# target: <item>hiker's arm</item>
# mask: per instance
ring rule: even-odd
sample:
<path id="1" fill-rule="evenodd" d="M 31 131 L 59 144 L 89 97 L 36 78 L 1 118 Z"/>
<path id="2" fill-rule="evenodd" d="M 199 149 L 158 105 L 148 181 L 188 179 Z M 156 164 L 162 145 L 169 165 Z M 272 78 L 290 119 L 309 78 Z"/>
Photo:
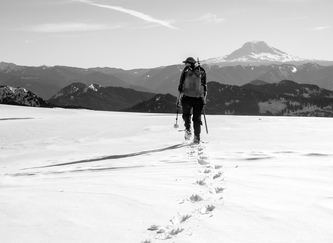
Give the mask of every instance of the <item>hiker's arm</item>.
<path id="1" fill-rule="evenodd" d="M 179 93 L 182 93 L 183 91 L 183 85 L 185 78 L 185 70 L 184 70 L 181 75 L 179 84 L 178 89 Z"/>
<path id="2" fill-rule="evenodd" d="M 204 69 L 202 69 L 201 76 L 201 82 L 204 88 L 204 96 L 208 95 L 207 94 L 207 78 L 206 73 Z"/>
<path id="3" fill-rule="evenodd" d="M 178 88 L 179 94 L 176 105 L 179 106 L 180 106 L 181 100 L 182 99 L 183 85 L 185 78 L 185 69 L 184 69 L 181 75 L 179 84 Z"/>

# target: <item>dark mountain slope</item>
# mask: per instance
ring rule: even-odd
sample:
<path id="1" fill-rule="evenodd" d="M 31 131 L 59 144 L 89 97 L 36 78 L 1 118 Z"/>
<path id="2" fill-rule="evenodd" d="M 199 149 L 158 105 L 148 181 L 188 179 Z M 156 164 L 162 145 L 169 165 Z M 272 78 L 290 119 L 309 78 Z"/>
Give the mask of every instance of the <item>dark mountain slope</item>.
<path id="1" fill-rule="evenodd" d="M 80 107 L 97 110 L 102 110 L 113 111 L 122 110 L 132 106 L 145 100 L 152 98 L 155 94 L 146 92 L 142 92 L 131 89 L 128 89 L 120 87 L 103 87 L 96 84 L 92 84 L 88 86 L 82 83 L 75 83 L 68 85 L 47 101 L 53 104 L 58 106 L 71 107 Z"/>

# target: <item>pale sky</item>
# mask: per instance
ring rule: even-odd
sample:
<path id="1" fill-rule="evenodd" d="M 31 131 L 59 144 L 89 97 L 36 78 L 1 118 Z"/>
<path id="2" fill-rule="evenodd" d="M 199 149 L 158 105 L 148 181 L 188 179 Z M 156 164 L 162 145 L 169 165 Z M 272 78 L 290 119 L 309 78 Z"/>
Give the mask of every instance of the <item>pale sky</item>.
<path id="1" fill-rule="evenodd" d="M 261 40 L 278 49 L 299 57 L 328 60 L 333 60 L 332 44 L 333 40 L 333 0 L 208 0 L 202 1 L 190 0 L 0 0 L 0 61 L 14 63 L 18 65 L 37 66 L 46 65 L 50 66 L 61 65 L 87 68 L 92 67 L 113 67 L 126 69 L 141 68 L 149 68 L 180 63 L 189 56 L 204 59 L 227 55 L 239 48 L 246 42 L 254 40 Z"/>

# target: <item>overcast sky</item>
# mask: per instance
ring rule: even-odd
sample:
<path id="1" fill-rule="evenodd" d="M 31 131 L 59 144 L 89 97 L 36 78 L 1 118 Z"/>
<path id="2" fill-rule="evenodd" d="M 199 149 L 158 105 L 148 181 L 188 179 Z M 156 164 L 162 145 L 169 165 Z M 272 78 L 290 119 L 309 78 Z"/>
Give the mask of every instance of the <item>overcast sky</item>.
<path id="1" fill-rule="evenodd" d="M 329 60 L 333 60 L 332 44 L 333 40 L 333 0 L 207 0 L 203 1 L 193 0 L 49 0 L 0 0 L 0 61 L 11 62 L 20 65 L 36 66 L 45 65 L 62 65 L 80 67 L 113 67 L 126 69 L 155 67 L 180 63 L 188 56 L 204 59 L 227 55 L 239 48 L 246 42 L 254 40 L 261 40 L 278 49 L 299 57 Z"/>

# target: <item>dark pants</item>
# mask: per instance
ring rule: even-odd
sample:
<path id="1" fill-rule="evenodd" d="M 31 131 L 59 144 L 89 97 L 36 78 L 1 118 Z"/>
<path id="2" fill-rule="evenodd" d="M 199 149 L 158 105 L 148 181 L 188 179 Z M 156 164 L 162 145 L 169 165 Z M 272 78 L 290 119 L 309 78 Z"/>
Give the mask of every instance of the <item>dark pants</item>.
<path id="1" fill-rule="evenodd" d="M 192 118 L 194 130 L 194 135 L 200 138 L 201 128 L 201 123 L 202 125 L 201 119 L 201 115 L 203 107 L 203 101 L 201 97 L 199 98 L 190 97 L 184 96 L 181 101 L 182 105 L 183 114 L 182 117 L 184 119 L 185 125 L 185 129 L 190 130 L 191 126 L 191 111 L 193 111 L 193 118 Z"/>

